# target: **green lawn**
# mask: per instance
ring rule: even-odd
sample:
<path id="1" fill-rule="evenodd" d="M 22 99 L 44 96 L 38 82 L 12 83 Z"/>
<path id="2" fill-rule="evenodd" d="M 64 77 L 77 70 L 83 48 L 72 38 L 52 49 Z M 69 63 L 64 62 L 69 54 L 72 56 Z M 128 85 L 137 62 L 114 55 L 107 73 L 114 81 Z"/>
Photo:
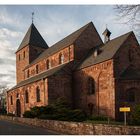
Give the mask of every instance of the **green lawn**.
<path id="1" fill-rule="evenodd" d="M 124 123 L 122 122 L 110 121 L 108 124 L 108 121 L 100 121 L 90 120 L 86 120 L 88 121 L 83 121 L 87 123 L 100 124 L 106 124 L 119 125 L 124 125 Z"/>

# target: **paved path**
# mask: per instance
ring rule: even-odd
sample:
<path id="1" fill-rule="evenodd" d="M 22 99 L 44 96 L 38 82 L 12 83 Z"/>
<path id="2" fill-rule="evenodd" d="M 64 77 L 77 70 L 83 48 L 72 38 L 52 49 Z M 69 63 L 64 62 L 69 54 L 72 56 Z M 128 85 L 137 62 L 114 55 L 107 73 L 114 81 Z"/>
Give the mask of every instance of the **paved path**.
<path id="1" fill-rule="evenodd" d="M 44 128 L 40 128 L 33 126 L 26 125 L 18 123 L 7 121 L 4 120 L 0 120 L 0 135 L 57 135 L 58 133 L 47 130 Z"/>

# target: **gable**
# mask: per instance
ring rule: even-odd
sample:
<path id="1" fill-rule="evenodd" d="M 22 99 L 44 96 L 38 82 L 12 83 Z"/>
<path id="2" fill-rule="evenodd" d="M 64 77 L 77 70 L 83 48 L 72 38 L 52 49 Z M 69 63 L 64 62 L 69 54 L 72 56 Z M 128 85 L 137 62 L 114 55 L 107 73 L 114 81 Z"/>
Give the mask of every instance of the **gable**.
<path id="1" fill-rule="evenodd" d="M 95 48 L 90 50 L 87 56 L 85 56 L 85 58 L 77 68 L 77 69 L 81 69 L 85 67 L 99 63 L 113 58 L 116 53 L 121 46 L 126 40 L 128 37 L 132 32 L 130 32 L 121 36 L 111 40 L 105 44 L 100 46 L 98 46 Z M 100 51 L 99 52 L 99 54 L 95 57 L 93 56 L 95 55 L 93 55 L 96 50 Z"/>

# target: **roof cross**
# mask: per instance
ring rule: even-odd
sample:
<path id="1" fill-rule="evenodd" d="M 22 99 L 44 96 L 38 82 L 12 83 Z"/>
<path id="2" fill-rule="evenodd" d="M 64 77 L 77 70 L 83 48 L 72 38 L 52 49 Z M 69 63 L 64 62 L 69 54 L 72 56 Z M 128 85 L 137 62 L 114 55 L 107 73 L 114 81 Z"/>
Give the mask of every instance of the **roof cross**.
<path id="1" fill-rule="evenodd" d="M 34 16 L 34 12 L 32 12 L 32 22 L 33 24 Z"/>

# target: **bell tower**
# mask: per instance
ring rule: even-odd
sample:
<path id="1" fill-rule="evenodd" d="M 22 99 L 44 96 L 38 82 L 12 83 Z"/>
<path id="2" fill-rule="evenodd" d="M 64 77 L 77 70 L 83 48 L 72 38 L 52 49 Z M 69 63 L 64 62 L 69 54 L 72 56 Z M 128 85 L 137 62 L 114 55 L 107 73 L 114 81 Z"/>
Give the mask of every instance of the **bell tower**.
<path id="1" fill-rule="evenodd" d="M 27 65 L 28 65 L 35 59 L 44 51 L 48 48 L 48 46 L 44 39 L 42 37 L 33 23 L 33 21 L 29 28 L 20 45 L 16 52 L 16 76 L 17 84 L 24 80 L 24 70 Z"/>
<path id="2" fill-rule="evenodd" d="M 110 39 L 111 32 L 106 28 L 104 32 L 102 33 L 104 36 L 104 43 L 106 43 L 111 40 Z"/>

